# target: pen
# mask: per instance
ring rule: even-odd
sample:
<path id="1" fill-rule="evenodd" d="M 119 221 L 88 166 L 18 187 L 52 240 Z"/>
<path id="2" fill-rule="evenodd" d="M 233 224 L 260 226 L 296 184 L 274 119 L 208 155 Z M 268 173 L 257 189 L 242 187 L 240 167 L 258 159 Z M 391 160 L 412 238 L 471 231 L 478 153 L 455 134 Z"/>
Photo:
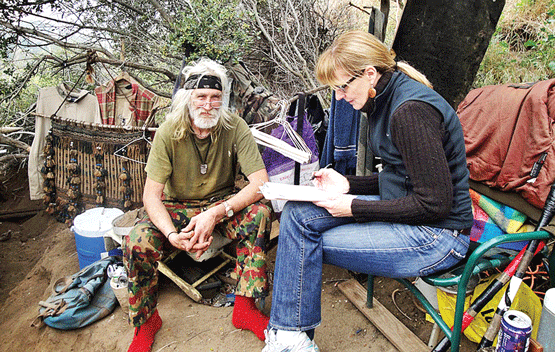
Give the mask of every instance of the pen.
<path id="1" fill-rule="evenodd" d="M 332 163 L 330 163 L 323 168 L 324 169 L 326 169 L 330 167 L 331 165 L 332 167 Z M 314 180 L 315 178 L 315 174 L 313 173 L 310 179 L 310 180 Z"/>

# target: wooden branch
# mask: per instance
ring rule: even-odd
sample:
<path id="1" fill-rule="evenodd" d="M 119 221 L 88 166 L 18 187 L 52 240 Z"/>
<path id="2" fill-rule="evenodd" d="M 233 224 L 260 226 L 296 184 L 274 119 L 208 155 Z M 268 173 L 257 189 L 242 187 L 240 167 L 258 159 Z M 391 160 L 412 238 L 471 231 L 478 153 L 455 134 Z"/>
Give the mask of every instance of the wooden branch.
<path id="1" fill-rule="evenodd" d="M 321 85 L 321 86 L 302 92 L 305 95 L 311 95 L 321 91 L 329 87 L 330 86 L 325 85 Z M 298 99 L 298 95 L 295 95 L 295 96 L 289 99 L 288 102 L 288 103 L 292 103 L 296 100 Z"/>
<path id="2" fill-rule="evenodd" d="M 129 4 L 125 1 L 116 0 L 112 0 L 113 2 L 118 4 L 125 8 L 126 8 L 138 14 L 139 15 L 143 15 L 144 13 L 145 12 L 140 9 L 136 8 Z"/>
<path id="3" fill-rule="evenodd" d="M 130 62 L 126 61 L 116 60 L 118 59 L 105 58 L 97 56 L 93 61 L 106 63 L 111 65 L 127 67 L 142 70 L 146 70 L 151 72 L 155 72 L 163 74 L 169 78 L 170 80 L 174 81 L 178 77 L 174 73 L 166 69 L 162 68 L 158 68 Z"/>
<path id="4" fill-rule="evenodd" d="M 164 8 L 158 1 L 154 0 L 148 0 L 149 4 L 150 2 L 160 14 L 162 17 L 167 23 L 169 27 L 172 27 L 174 22 L 173 18 L 166 12 Z"/>
<path id="5" fill-rule="evenodd" d="M 302 92 L 302 94 L 307 95 L 311 95 L 319 92 L 329 87 L 330 86 L 325 85 L 321 85 L 321 86 Z M 294 102 L 298 99 L 298 95 L 295 95 L 287 100 L 287 104 L 291 104 Z M 276 115 L 280 110 L 280 107 L 278 107 L 271 111 L 269 115 L 272 116 Z M 322 106 L 324 106 L 323 103 Z"/>
<path id="6" fill-rule="evenodd" d="M 353 7 L 363 12 L 368 15 L 370 15 L 370 13 L 364 9 L 356 5 L 351 2 L 350 1 L 348 5 Z"/>
<path id="7" fill-rule="evenodd" d="M 100 57 L 96 55 L 92 61 L 93 62 L 97 62 L 106 63 L 114 66 L 125 67 L 154 72 L 166 75 L 170 81 L 175 81 L 177 76 L 172 72 L 168 70 L 125 61 Z M 78 55 L 64 62 L 57 60 L 59 64 L 55 64 L 54 67 L 66 67 L 87 62 L 88 58 L 91 54 L 87 53 L 87 54 Z M 173 97 L 170 93 L 158 90 L 147 84 L 136 76 L 130 74 L 137 82 L 157 95 L 168 98 Z M 57 58 L 47 55 L 46 58 L 51 59 L 55 59 Z"/>
<path id="8" fill-rule="evenodd" d="M 66 42 L 61 41 L 49 35 L 34 29 L 17 26 L 15 26 L 8 22 L 0 20 L 0 25 L 19 33 L 27 34 L 36 38 L 42 40 L 50 41 L 61 47 L 66 48 L 70 48 L 84 50 L 93 50 L 104 53 L 108 57 L 113 57 L 111 53 L 100 47 L 93 47 L 92 49 L 90 45 L 85 45 Z"/>
<path id="9" fill-rule="evenodd" d="M 17 127 L 3 126 L 5 127 L 0 127 L 0 132 L 1 134 L 5 134 L 20 131 L 24 129 L 21 127 Z"/>
<path id="10" fill-rule="evenodd" d="M 78 24 L 74 22 L 67 21 L 60 19 L 46 16 L 38 14 L 23 10 L 19 11 L 25 14 L 30 15 L 44 19 L 50 21 L 71 26 L 76 26 L 80 29 L 85 29 L 102 32 L 104 31 L 121 35 L 122 36 L 132 36 L 138 40 L 142 37 L 132 35 L 134 34 L 124 32 L 114 28 L 101 27 Z"/>
<path id="11" fill-rule="evenodd" d="M 259 16 L 256 2 L 252 4 L 252 9 L 257 23 L 259 28 L 268 42 L 269 42 L 277 56 L 279 60 L 286 68 L 291 73 L 299 78 L 303 79 L 303 75 L 298 72 L 292 68 L 282 55 L 279 50 L 276 44 L 273 40 L 269 33 L 268 33 Z"/>
<path id="12" fill-rule="evenodd" d="M 110 125 L 94 123 L 80 121 L 74 120 L 66 119 L 56 116 L 48 116 L 36 113 L 31 113 L 31 115 L 40 117 L 47 118 L 58 121 L 63 121 L 72 124 L 76 126 L 80 126 L 93 129 L 107 129 L 112 130 L 115 132 L 119 131 L 126 132 L 132 131 L 134 132 L 143 131 L 145 130 L 144 126 L 142 127 L 132 126 Z M 147 127 L 146 131 L 154 132 L 158 129 L 155 127 Z"/>
<path id="13" fill-rule="evenodd" d="M 0 143 L 5 144 L 7 144 L 24 150 L 28 152 L 30 151 L 31 147 L 25 143 L 18 140 L 13 139 L 2 134 L 0 134 Z"/>
<path id="14" fill-rule="evenodd" d="M 28 157 L 28 154 L 8 154 L 10 155 L 5 155 L 0 157 L 0 164 L 2 164 L 8 161 L 18 159 L 24 159 Z"/>

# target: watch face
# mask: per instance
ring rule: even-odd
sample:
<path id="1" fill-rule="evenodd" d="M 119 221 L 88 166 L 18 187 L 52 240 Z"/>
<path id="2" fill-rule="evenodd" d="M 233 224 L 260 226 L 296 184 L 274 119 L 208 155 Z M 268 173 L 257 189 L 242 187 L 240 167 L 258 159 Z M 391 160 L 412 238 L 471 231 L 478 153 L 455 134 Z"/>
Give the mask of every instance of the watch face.
<path id="1" fill-rule="evenodd" d="M 227 217 L 229 218 L 233 216 L 234 214 L 233 210 L 230 205 L 226 202 L 224 202 L 225 209 Z"/>

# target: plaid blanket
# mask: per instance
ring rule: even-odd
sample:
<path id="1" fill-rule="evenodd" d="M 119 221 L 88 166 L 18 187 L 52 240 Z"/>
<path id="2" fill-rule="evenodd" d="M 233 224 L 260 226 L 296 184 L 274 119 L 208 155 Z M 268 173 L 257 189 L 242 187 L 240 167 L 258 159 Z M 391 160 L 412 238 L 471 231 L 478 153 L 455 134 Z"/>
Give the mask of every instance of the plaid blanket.
<path id="1" fill-rule="evenodd" d="M 534 231 L 534 226 L 525 222 L 528 220 L 526 215 L 512 208 L 491 199 L 470 189 L 470 194 L 472 201 L 473 214 L 474 218 L 473 226 L 471 230 L 470 239 L 476 242 L 482 243 L 501 234 L 510 233 L 517 233 Z M 526 241 L 502 244 L 498 247 L 520 251 L 526 245 Z"/>

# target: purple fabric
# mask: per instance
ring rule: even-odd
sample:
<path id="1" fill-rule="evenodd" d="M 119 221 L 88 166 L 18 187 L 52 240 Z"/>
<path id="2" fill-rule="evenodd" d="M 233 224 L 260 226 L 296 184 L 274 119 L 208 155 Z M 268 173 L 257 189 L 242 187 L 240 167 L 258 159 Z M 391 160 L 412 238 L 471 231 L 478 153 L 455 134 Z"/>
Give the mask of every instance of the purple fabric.
<path id="1" fill-rule="evenodd" d="M 262 153 L 262 157 L 269 175 L 276 175 L 293 168 L 295 163 L 293 160 L 270 148 L 266 147 Z M 312 152 L 312 156 L 310 162 L 311 163 L 318 161 L 318 149 L 317 144 L 311 124 L 308 121 L 306 115 L 302 118 L 304 119 L 303 131 L 301 136 L 309 148 Z M 294 145 L 291 140 L 284 130 L 284 126 L 280 125 L 272 130 L 270 134 L 275 137 L 286 142 L 290 145 Z M 287 119 L 294 130 L 296 131 L 297 127 L 297 117 L 287 117 Z"/>

